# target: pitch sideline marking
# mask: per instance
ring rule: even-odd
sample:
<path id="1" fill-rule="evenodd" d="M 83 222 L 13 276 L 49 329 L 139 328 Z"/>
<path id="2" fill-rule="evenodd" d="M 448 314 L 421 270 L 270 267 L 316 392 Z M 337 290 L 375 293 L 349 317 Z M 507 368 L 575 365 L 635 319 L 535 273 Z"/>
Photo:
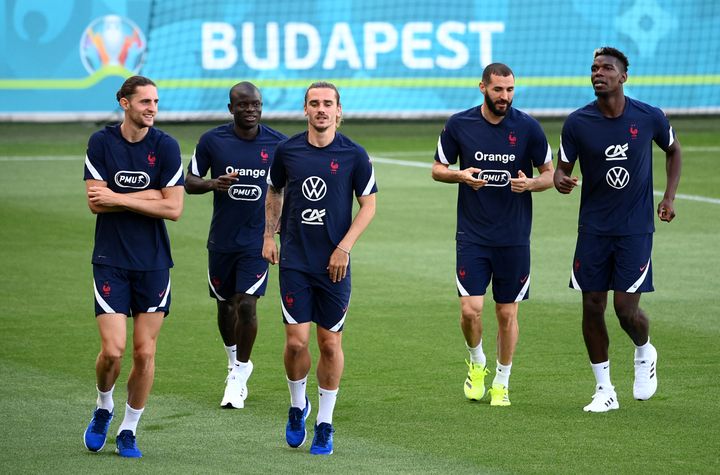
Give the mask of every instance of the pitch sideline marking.
<path id="1" fill-rule="evenodd" d="M 420 168 L 431 168 L 432 163 L 410 161 L 406 160 L 400 160 L 389 158 L 375 156 L 371 156 L 372 162 L 387 164 Z M 701 196 L 681 194 L 676 194 L 676 199 L 682 199 L 684 200 L 695 201 L 720 205 L 720 199 Z M 655 190 L 654 189 L 653 194 L 661 197 L 665 193 Z"/>
<path id="2" fill-rule="evenodd" d="M 21 161 L 79 161 L 85 157 L 77 156 L 0 156 L 0 162 Z M 403 160 L 377 156 L 372 155 L 371 158 L 374 162 L 379 163 L 402 166 L 420 168 L 431 168 L 432 163 Z M 681 194 L 677 194 L 675 199 L 680 199 L 715 204 L 720 206 L 720 199 L 701 196 Z M 711 151 L 720 150 L 720 147 L 694 147 L 701 150 L 692 150 L 692 147 L 685 147 L 683 151 Z M 663 196 L 663 192 L 654 190 L 653 194 L 656 196 Z M 418 153 L 413 156 L 420 155 Z"/>

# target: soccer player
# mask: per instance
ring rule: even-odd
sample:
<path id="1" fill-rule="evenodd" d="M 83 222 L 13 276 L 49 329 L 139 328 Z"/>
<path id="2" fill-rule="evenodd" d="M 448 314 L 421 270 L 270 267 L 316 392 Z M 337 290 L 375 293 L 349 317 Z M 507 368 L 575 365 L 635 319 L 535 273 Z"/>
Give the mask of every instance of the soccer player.
<path id="1" fill-rule="evenodd" d="M 217 322 L 228 358 L 228 374 L 221 406 L 229 408 L 243 408 L 248 393 L 247 382 L 254 368 L 250 358 L 258 327 L 256 309 L 257 299 L 265 293 L 269 266 L 262 256 L 263 235 L 265 226 L 265 198 L 267 187 L 267 172 L 272 161 L 276 145 L 286 138 L 283 134 L 259 123 L 262 112 L 262 96 L 256 86 L 249 82 L 241 82 L 230 88 L 228 109 L 233 118 L 232 122 L 212 129 L 201 136 L 189 165 L 184 188 L 190 194 L 201 194 L 213 191 L 213 214 L 207 243 L 208 253 L 208 280 L 210 297 L 217 301 Z M 203 179 L 209 170 L 210 179 Z"/>
<path id="2" fill-rule="evenodd" d="M 479 87 L 484 97 L 483 104 L 453 115 L 447 122 L 439 138 L 431 175 L 437 182 L 458 183 L 456 249 L 456 282 L 461 308 L 460 324 L 469 356 L 467 376 L 464 385 L 464 395 L 471 400 L 481 400 L 485 393 L 485 377 L 489 372 L 482 344 L 482 317 L 486 288 L 491 281 L 498 325 L 496 373 L 490 390 L 490 406 L 509 406 L 509 379 L 518 336 L 518 302 L 529 298 L 530 274 L 530 237 L 532 213 L 531 193 L 551 188 L 553 174 L 552 153 L 543 131 L 535 119 L 512 107 L 515 80 L 512 70 L 503 63 L 492 63 L 484 69 Z M 459 157 L 459 170 L 450 169 L 448 165 L 457 163 Z M 533 166 L 541 173 L 533 178 Z"/>
<path id="3" fill-rule="evenodd" d="M 680 178 L 681 162 L 681 148 L 663 111 L 624 95 L 623 86 L 627 79 L 628 59 L 622 52 L 609 46 L 595 50 L 591 73 L 591 80 L 597 99 L 569 115 L 563 127 L 557 168 L 554 178 L 555 187 L 560 193 L 568 194 L 579 184 L 577 176 L 571 176 L 575 162 L 579 161 L 583 178 L 580 201 L 578 235 L 571 273 L 570 287 L 582 291 L 583 312 L 582 325 L 584 339 L 596 381 L 596 389 L 591 402 L 583 408 L 587 412 L 605 412 L 619 408 L 618 398 L 610 377 L 610 367 L 608 353 L 609 339 L 604 317 L 608 291 L 614 290 L 613 305 L 621 327 L 635 344 L 633 396 L 639 400 L 648 400 L 657 390 L 657 351 L 649 341 L 649 318 L 639 306 L 640 294 L 653 291 L 651 253 L 654 228 L 652 162 L 652 141 L 665 152 L 667 181 L 664 195 L 657 208 L 658 218 L 669 223 L 676 216 L 673 203 Z"/>
<path id="4" fill-rule="evenodd" d="M 333 453 L 333 413 L 344 364 L 341 340 L 351 292 L 350 254 L 353 247 L 374 216 L 376 186 L 373 168 L 365 149 L 337 131 L 342 112 L 338 89 L 331 83 L 315 82 L 306 90 L 304 110 L 308 123 L 308 131 L 293 136 L 278 146 L 268 179 L 269 191 L 267 198 L 263 256 L 272 264 L 279 264 L 281 301 L 286 337 L 284 360 L 291 402 L 286 430 L 286 442 L 292 447 L 300 447 L 306 439 L 305 422 L 312 409 L 306 394 L 306 383 L 311 364 L 311 356 L 308 349 L 311 322 L 315 322 L 320 356 L 317 366 L 319 406 L 311 453 L 328 455 Z M 279 225 L 281 250 L 279 255 L 274 235 Z M 359 208 L 353 219 L 353 193 L 357 199 Z"/>
<path id="5" fill-rule="evenodd" d="M 147 77 L 133 76 L 125 81 L 116 96 L 125 116 L 121 124 L 108 126 L 92 135 L 89 140 L 85 162 L 84 174 L 89 209 L 96 215 L 95 241 L 92 255 L 96 320 L 101 338 L 101 348 L 96 361 L 97 402 L 93 417 L 84 434 L 84 443 L 89 450 L 96 452 L 103 448 L 114 411 L 113 393 L 126 345 L 126 317 L 133 317 L 133 361 L 127 384 L 128 394 L 124 417 L 116 438 L 117 452 L 124 457 L 142 457 L 136 443 L 136 429 L 150 392 L 154 377 L 156 344 L 164 318 L 169 314 L 171 298 L 170 269 L 173 265 L 164 219 L 178 220 L 183 210 L 183 173 L 179 145 L 171 136 L 153 127 L 158 108 L 158 93 L 155 84 Z"/>

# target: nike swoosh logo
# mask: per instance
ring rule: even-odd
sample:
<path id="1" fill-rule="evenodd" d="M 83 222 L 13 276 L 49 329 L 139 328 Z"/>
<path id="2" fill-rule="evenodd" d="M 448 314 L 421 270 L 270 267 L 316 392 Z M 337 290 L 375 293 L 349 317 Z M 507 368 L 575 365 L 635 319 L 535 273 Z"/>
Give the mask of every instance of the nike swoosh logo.
<path id="1" fill-rule="evenodd" d="M 640 271 L 643 272 L 644 272 L 648 265 L 647 262 L 645 265 L 640 267 Z"/>

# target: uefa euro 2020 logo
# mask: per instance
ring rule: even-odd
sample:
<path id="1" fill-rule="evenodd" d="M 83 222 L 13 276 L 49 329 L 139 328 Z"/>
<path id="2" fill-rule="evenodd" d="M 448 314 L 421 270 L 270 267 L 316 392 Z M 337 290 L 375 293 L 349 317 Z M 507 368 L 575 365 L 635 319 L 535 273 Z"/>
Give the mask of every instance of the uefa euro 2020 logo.
<path id="1" fill-rule="evenodd" d="M 128 19 L 117 15 L 108 15 L 95 19 L 85 30 L 80 41 L 80 56 L 86 70 L 91 74 L 106 67 L 118 67 L 123 68 L 133 73 L 138 73 L 143 63 L 146 50 L 146 40 L 140 28 L 134 23 Z"/>

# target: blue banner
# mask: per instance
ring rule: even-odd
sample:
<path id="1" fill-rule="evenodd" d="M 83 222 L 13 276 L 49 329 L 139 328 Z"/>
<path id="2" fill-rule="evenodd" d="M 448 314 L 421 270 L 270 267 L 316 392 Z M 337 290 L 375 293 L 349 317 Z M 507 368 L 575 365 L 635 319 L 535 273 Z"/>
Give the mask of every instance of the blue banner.
<path id="1" fill-rule="evenodd" d="M 207 118 L 225 114 L 228 88 L 240 80 L 250 80 L 262 89 L 266 116 L 301 117 L 303 92 L 312 81 L 329 80 L 340 88 L 345 116 L 390 117 L 444 116 L 482 101 L 477 85 L 485 65 L 495 61 L 508 64 L 516 73 L 516 107 L 542 115 L 562 115 L 594 99 L 589 77 L 593 49 L 609 44 L 627 53 L 631 64 L 625 93 L 675 113 L 717 113 L 720 109 L 720 65 L 715 57 L 720 47 L 720 13 L 715 0 L 609 0 L 601 2 L 581 0 L 495 1 L 471 0 L 452 2 L 397 0 L 316 0 L 311 2 L 255 0 L 147 0 L 118 0 L 92 1 L 0 0 L 0 48 L 4 59 L 0 65 L 0 120 L 45 120 L 101 117 L 118 108 L 114 96 L 123 80 L 134 73 L 147 76 L 159 83 L 162 118 Z"/>

